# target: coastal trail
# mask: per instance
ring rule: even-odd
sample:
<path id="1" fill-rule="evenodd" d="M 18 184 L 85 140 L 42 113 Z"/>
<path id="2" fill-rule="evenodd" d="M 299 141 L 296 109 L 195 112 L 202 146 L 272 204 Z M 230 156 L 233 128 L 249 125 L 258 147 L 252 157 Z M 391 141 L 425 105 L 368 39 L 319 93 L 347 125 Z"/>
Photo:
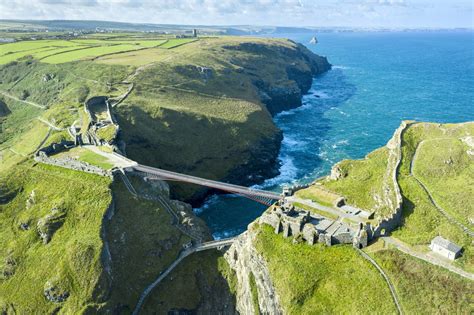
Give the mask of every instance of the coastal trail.
<path id="1" fill-rule="evenodd" d="M 224 247 L 229 246 L 233 244 L 237 237 L 233 237 L 231 238 L 211 241 L 196 245 L 189 248 L 183 250 L 168 268 L 159 275 L 157 279 L 147 286 L 141 295 L 133 312 L 132 315 L 138 315 L 145 301 L 148 296 L 158 284 L 166 278 L 186 257 L 196 252 L 212 249 L 218 249 Z"/>
<path id="2" fill-rule="evenodd" d="M 448 221 L 462 229 L 463 232 L 472 237 L 474 237 L 474 232 L 453 217 L 437 203 L 425 184 L 416 176 L 415 167 L 415 162 L 417 158 L 419 151 L 420 147 L 425 143 L 425 140 L 419 142 L 415 150 L 415 152 L 411 161 L 410 166 L 410 174 L 417 182 L 420 185 L 427 195 L 430 201 L 433 205 Z M 436 140 L 440 138 L 430 139 L 431 140 Z"/>
<path id="3" fill-rule="evenodd" d="M 459 268 L 452 265 L 444 259 L 428 254 L 416 251 L 401 241 L 392 237 L 380 237 L 384 242 L 393 246 L 397 249 L 404 253 L 416 258 L 420 259 L 431 264 L 441 267 L 459 275 L 460 276 L 474 281 L 474 274 L 469 273 Z"/>

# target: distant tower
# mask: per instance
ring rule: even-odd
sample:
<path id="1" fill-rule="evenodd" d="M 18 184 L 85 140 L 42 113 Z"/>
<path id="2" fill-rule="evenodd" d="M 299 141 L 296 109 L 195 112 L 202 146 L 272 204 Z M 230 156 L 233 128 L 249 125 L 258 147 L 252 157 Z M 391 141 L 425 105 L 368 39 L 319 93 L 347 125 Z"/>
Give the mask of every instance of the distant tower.
<path id="1" fill-rule="evenodd" d="M 193 29 L 192 33 L 193 35 L 193 37 L 197 37 L 197 29 Z"/>

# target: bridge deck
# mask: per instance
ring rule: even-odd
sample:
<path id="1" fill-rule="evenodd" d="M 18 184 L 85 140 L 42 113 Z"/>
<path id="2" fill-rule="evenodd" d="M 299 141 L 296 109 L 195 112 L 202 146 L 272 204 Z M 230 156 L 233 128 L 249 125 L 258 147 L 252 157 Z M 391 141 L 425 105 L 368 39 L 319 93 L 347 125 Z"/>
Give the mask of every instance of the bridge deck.
<path id="1" fill-rule="evenodd" d="M 237 185 L 216 181 L 178 173 L 138 164 L 125 168 L 126 171 L 137 171 L 152 175 L 165 180 L 174 180 L 204 186 L 237 194 L 251 196 L 261 197 L 274 200 L 278 200 L 282 198 L 280 194 L 273 192 L 255 189 Z"/>

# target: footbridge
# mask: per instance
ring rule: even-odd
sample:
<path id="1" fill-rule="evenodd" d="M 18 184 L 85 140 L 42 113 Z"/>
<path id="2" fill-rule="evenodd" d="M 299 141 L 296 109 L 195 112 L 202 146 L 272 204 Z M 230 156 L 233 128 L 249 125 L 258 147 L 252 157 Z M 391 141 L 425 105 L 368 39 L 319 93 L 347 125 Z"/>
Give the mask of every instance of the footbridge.
<path id="1" fill-rule="evenodd" d="M 228 193 L 237 194 L 268 206 L 272 204 L 274 200 L 278 200 L 282 199 L 282 195 L 278 194 L 278 193 L 241 186 L 228 183 L 211 180 L 198 177 L 165 170 L 139 164 L 135 164 L 127 167 L 123 168 L 124 171 L 129 172 L 143 173 L 148 177 L 168 181 L 175 181 L 188 183 L 207 187 L 223 191 Z"/>

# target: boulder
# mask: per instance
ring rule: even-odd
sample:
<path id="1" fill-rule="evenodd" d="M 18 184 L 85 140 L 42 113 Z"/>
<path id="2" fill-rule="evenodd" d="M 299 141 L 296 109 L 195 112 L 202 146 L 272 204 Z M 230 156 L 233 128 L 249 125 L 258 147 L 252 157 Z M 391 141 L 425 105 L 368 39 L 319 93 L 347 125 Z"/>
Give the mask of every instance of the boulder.
<path id="1" fill-rule="evenodd" d="M 47 281 L 44 287 L 44 289 L 43 293 L 46 299 L 51 302 L 56 303 L 60 303 L 66 301 L 70 295 L 71 294 L 67 291 L 62 289 L 58 286 L 54 284 L 50 281 Z"/>

